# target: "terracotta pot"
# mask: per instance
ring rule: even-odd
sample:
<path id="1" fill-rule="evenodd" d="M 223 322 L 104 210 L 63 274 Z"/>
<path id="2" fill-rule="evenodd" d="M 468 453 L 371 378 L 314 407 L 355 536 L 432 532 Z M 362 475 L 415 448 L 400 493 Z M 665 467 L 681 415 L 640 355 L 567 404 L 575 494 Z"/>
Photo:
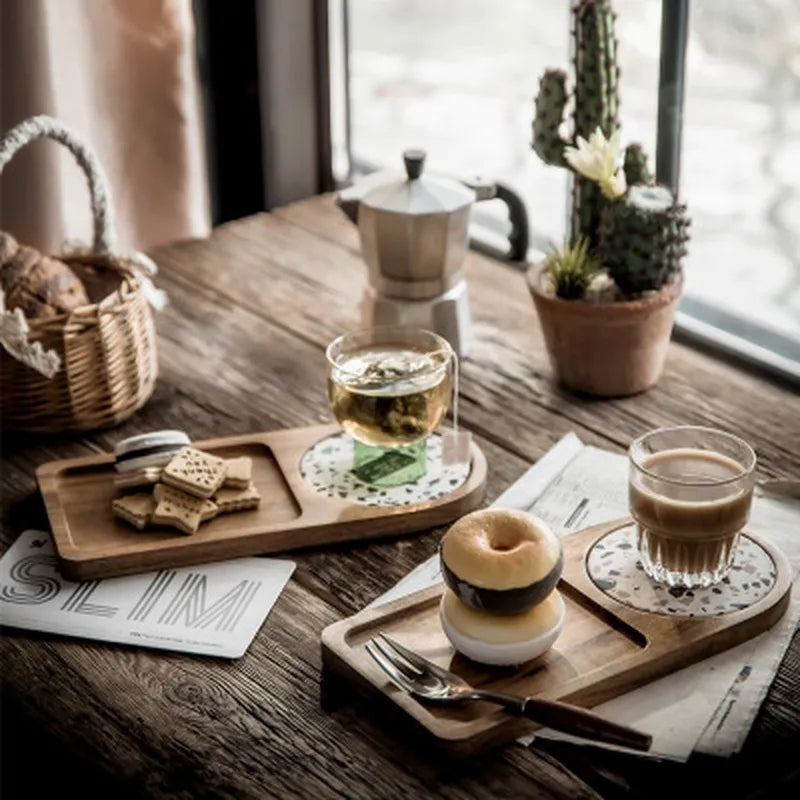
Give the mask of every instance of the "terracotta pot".
<path id="1" fill-rule="evenodd" d="M 544 262 L 530 266 L 527 275 L 527 282 L 539 317 L 552 367 L 559 382 L 568 389 L 604 397 L 631 395 L 643 391 L 657 382 L 662 370 L 674 321 L 676 307 L 683 285 L 682 276 L 649 297 L 629 301 L 593 304 L 578 300 L 566 300 L 547 294 L 541 285 Z"/>

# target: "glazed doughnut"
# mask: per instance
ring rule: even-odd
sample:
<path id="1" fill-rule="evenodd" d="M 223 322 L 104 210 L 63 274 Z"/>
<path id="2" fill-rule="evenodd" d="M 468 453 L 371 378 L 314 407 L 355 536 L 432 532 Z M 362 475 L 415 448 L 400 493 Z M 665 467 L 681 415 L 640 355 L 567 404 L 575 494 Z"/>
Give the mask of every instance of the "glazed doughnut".
<path id="1" fill-rule="evenodd" d="M 472 660 L 482 663 L 500 665 L 519 664 L 537 657 L 548 650 L 555 641 L 563 628 L 565 617 L 565 604 L 559 592 L 555 589 L 539 604 L 519 614 L 499 616 L 472 608 L 461 602 L 451 590 L 445 589 L 440 605 L 440 619 L 444 633 L 457 650 Z"/>
<path id="2" fill-rule="evenodd" d="M 520 613 L 545 599 L 553 590 L 560 576 L 563 564 L 561 543 L 544 522 L 531 514 L 513 509 L 490 508 L 468 514 L 453 524 L 443 537 L 439 553 L 445 582 L 462 601 L 476 609 L 499 614 Z"/>

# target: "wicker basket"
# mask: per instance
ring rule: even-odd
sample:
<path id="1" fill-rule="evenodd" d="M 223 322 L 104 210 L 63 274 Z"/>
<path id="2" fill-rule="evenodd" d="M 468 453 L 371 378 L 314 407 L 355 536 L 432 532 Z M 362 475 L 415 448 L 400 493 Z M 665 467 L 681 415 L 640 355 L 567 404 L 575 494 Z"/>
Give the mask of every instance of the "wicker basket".
<path id="1" fill-rule="evenodd" d="M 88 178 L 94 223 L 94 244 L 90 254 L 57 257 L 69 265 L 87 285 L 104 286 L 100 301 L 54 317 L 28 319 L 28 342 L 39 342 L 44 349 L 55 352 L 61 358 L 61 367 L 52 378 L 47 378 L 0 348 L 0 386 L 2 390 L 2 416 L 4 427 L 39 432 L 81 431 L 112 426 L 127 418 L 144 404 L 152 393 L 157 375 L 157 360 L 155 330 L 142 278 L 134 258 L 114 254 L 114 228 L 106 181 L 94 155 L 73 133 L 49 117 L 34 117 L 13 128 L 0 142 L 0 171 L 19 148 L 38 138 L 47 137 L 60 142 L 72 151 Z"/>

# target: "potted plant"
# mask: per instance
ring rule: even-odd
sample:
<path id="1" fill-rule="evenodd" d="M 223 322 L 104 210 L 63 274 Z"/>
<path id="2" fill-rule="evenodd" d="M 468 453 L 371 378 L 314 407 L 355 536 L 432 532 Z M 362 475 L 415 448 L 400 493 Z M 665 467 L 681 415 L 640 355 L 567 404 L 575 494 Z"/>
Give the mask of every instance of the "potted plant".
<path id="1" fill-rule="evenodd" d="M 635 143 L 621 151 L 618 111 L 615 18 L 609 0 L 580 0 L 572 7 L 575 65 L 573 140 L 564 140 L 559 131 L 567 102 L 566 75 L 562 70 L 546 70 L 541 79 L 533 128 L 533 149 L 546 163 L 573 171 L 569 237 L 565 245 L 528 270 L 527 279 L 543 331 L 550 360 L 558 380 L 567 388 L 601 396 L 621 396 L 639 392 L 656 383 L 661 372 L 683 283 L 681 260 L 685 254 L 689 223 L 685 205 L 678 203 L 669 188 L 653 184 L 642 147 Z"/>

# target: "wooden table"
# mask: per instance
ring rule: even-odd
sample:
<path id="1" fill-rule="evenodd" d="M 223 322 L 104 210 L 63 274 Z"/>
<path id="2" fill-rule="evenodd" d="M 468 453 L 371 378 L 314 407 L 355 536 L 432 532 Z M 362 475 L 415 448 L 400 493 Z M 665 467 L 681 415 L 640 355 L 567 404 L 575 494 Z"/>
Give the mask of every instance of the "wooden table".
<path id="1" fill-rule="evenodd" d="M 357 611 L 435 551 L 442 530 L 292 554 L 298 569 L 245 656 L 232 662 L 6 630 L 2 640 L 3 770 L 8 797 L 34 797 L 72 785 L 125 797 L 441 797 L 458 798 L 527 797 L 580 798 L 672 795 L 708 778 L 727 788 L 729 796 L 786 797 L 798 783 L 800 638 L 795 637 L 741 755 L 728 761 L 694 757 L 688 765 L 660 763 L 567 744 L 537 743 L 530 750 L 514 745 L 469 763 L 441 763 L 403 737 L 373 706 L 321 681 L 319 635 L 327 624 Z M 34 467 L 48 460 L 108 450 L 119 437 L 157 428 L 183 428 L 196 439 L 330 421 L 324 391 L 324 345 L 340 332 L 358 326 L 358 304 L 367 273 L 359 257 L 356 231 L 325 196 L 220 227 L 209 240 L 178 243 L 152 253 L 162 268 L 158 283 L 170 293 L 171 306 L 158 317 L 161 374 L 156 392 L 146 408 L 115 430 L 82 436 L 36 437 L 5 433 L 3 444 L 3 547 L 24 529 L 47 524 L 34 479 Z M 695 423 L 737 430 L 758 450 L 760 476 L 800 475 L 800 399 L 795 392 L 684 346 L 673 343 L 660 385 L 641 396 L 608 402 L 577 398 L 554 387 L 534 312 L 521 272 L 473 253 L 466 264 L 474 319 L 475 348 L 462 367 L 461 413 L 489 461 L 488 504 L 563 435 L 574 430 L 586 442 L 621 452 L 643 430 L 666 424 Z"/>

